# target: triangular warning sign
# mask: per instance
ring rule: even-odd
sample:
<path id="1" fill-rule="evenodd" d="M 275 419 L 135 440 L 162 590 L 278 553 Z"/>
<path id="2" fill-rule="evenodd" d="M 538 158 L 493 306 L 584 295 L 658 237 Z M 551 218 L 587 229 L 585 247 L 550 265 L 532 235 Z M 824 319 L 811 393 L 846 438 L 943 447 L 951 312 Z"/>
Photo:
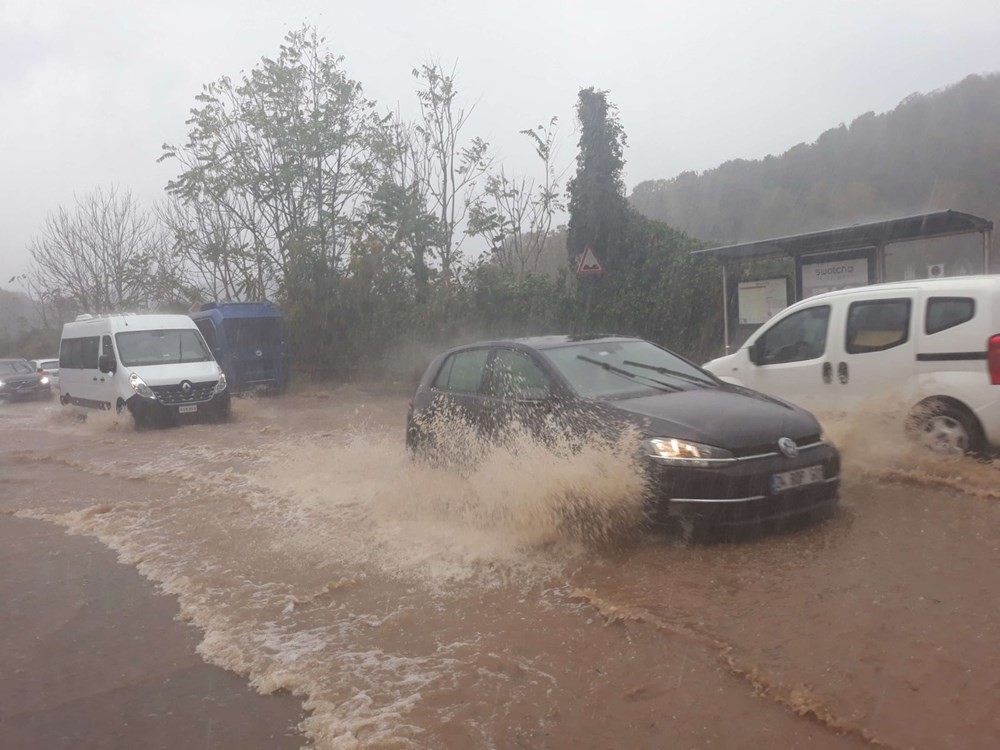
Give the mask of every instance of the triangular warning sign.
<path id="1" fill-rule="evenodd" d="M 591 246 L 587 245 L 582 254 L 576 272 L 579 275 L 603 274 L 605 271 Z"/>

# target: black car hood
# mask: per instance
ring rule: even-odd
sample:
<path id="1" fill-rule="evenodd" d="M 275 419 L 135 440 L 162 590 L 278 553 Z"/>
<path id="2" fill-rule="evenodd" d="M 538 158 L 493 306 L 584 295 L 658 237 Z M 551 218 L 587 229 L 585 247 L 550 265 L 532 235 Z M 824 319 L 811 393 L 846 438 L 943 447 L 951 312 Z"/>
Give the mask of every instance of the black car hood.
<path id="1" fill-rule="evenodd" d="M 809 412 L 786 402 L 746 389 L 726 385 L 721 387 L 697 389 L 605 402 L 610 409 L 634 424 L 648 437 L 674 437 L 721 447 L 738 453 L 767 446 L 774 446 L 780 437 L 788 437 L 797 441 L 818 435 L 821 431 L 818 422 Z"/>

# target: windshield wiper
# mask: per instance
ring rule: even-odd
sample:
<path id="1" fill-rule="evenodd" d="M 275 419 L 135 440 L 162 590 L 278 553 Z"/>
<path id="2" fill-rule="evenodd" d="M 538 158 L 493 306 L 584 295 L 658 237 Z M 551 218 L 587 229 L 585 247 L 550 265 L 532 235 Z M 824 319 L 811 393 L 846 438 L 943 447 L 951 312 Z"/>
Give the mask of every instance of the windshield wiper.
<path id="1" fill-rule="evenodd" d="M 652 370 L 660 374 L 674 376 L 698 385 L 705 387 L 716 386 L 715 382 L 660 366 L 626 360 L 622 363 L 625 365 Z"/>
<path id="2" fill-rule="evenodd" d="M 654 387 L 670 392 L 675 392 L 683 389 L 672 384 L 666 383 L 650 377 L 631 372 L 613 365 L 582 355 L 577 355 L 577 358 L 588 363 L 598 366 L 605 370 L 626 378 L 633 380 L 641 379 L 654 384 Z"/>

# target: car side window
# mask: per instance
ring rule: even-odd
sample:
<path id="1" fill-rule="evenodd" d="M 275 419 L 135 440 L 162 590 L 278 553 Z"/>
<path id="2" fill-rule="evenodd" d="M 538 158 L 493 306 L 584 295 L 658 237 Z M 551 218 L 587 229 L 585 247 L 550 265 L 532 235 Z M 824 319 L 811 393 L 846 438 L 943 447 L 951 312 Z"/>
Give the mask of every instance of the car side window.
<path id="1" fill-rule="evenodd" d="M 493 360 L 490 381 L 490 392 L 494 397 L 513 399 L 537 399 L 546 397 L 552 391 L 549 377 L 531 357 L 523 352 L 509 349 L 498 349 Z"/>
<path id="2" fill-rule="evenodd" d="M 805 309 L 792 314 L 775 324 L 759 338 L 755 344 L 758 365 L 766 365 L 810 360 L 821 357 L 825 352 L 830 313 L 830 306 L 824 305 Z"/>
<path id="3" fill-rule="evenodd" d="M 925 331 L 928 335 L 937 333 L 955 327 L 972 319 L 975 314 L 975 300 L 971 298 L 941 297 L 928 299 L 925 322 Z"/>
<path id="4" fill-rule="evenodd" d="M 899 346 L 907 342 L 909 337 L 911 300 L 907 298 L 856 302 L 851 304 L 848 311 L 845 348 L 848 354 L 859 354 L 883 351 Z"/>
<path id="5" fill-rule="evenodd" d="M 489 349 L 477 349 L 453 353 L 448 357 L 435 379 L 433 386 L 435 389 L 455 393 L 463 393 L 470 394 L 479 393 Z"/>

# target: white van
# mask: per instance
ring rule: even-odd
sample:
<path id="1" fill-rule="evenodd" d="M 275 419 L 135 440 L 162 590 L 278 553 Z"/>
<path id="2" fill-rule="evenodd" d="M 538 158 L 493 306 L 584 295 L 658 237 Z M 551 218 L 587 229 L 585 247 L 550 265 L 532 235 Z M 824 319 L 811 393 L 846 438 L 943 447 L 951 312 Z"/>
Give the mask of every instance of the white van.
<path id="1" fill-rule="evenodd" d="M 725 380 L 783 398 L 821 413 L 870 412 L 880 409 L 908 409 L 921 440 L 939 452 L 982 452 L 990 446 L 1000 447 L 1000 275 L 947 278 L 880 284 L 815 295 L 788 307 L 756 331 L 738 352 L 706 363 L 705 368 Z"/>
<path id="2" fill-rule="evenodd" d="M 225 377 L 191 318 L 185 315 L 127 315 L 100 316 L 82 315 L 63 327 L 59 357 L 61 403 L 87 409 L 130 411 L 137 426 L 174 421 L 179 414 L 197 414 L 221 420 L 229 416 L 230 398 Z"/>

